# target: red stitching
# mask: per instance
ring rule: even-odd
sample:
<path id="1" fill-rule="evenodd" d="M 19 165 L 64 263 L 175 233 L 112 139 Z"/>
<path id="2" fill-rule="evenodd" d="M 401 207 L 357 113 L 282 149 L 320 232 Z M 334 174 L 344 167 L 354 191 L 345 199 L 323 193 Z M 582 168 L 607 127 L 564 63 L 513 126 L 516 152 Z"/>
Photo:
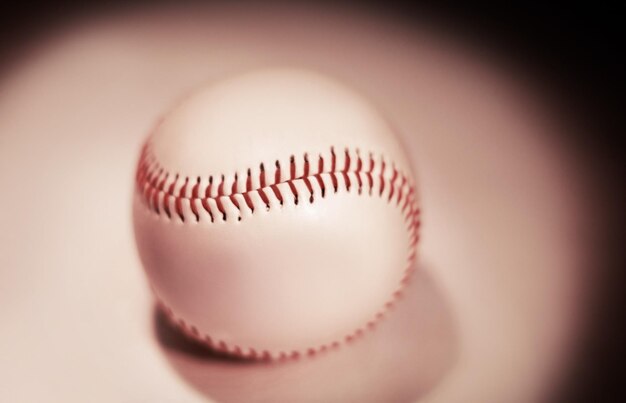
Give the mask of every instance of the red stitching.
<path id="1" fill-rule="evenodd" d="M 247 171 L 246 188 L 246 192 L 250 192 L 252 189 L 252 188 L 251 169 L 249 167 Z"/>
<path id="2" fill-rule="evenodd" d="M 293 155 L 290 158 L 290 179 L 292 180 L 296 179 L 296 172 L 295 159 Z"/>
<path id="3" fill-rule="evenodd" d="M 268 183 L 264 163 L 259 164 L 259 187 L 254 189 L 251 169 L 247 169 L 244 190 L 240 190 L 238 172 L 229 178 L 222 174 L 214 192 L 214 177 L 210 175 L 203 191 L 201 177 L 196 177 L 195 180 L 175 174 L 174 177 L 158 163 L 152 154 L 149 145 L 142 148 L 142 155 L 138 165 L 136 178 L 138 187 L 147 205 L 157 214 L 165 213 L 168 218 L 172 218 L 172 208 L 180 220 L 185 222 L 185 214 L 191 214 L 196 221 L 203 219 L 199 213 L 199 204 L 209 214 L 210 220 L 214 222 L 212 207 L 207 199 L 212 199 L 223 220 L 227 220 L 228 212 L 225 203 L 232 204 L 239 212 L 238 219 L 241 219 L 241 208 L 247 208 L 251 212 L 255 211 L 254 200 L 249 193 L 257 192 L 268 210 L 271 204 L 266 192 L 268 187 L 281 205 L 286 201 L 279 184 L 287 184 L 293 196 L 295 205 L 302 199 L 295 181 L 302 180 L 308 192 L 308 200 L 313 203 L 315 191 L 311 182 L 312 176 L 316 180 L 321 192 L 321 196 L 325 198 L 326 186 L 323 176 L 327 175 L 336 194 L 341 187 L 350 193 L 354 181 L 358 186 L 359 195 L 365 185 L 371 195 L 375 185 L 381 198 L 385 193 L 385 189 L 389 186 L 388 201 L 391 202 L 397 193 L 396 205 L 405 200 L 404 210 L 408 200 L 404 195 L 413 189 L 407 177 L 394 166 L 391 178 L 386 178 L 386 162 L 381 157 L 380 170 L 377 174 L 380 184 L 374 184 L 374 174 L 377 165 L 372 154 L 369 155 L 369 170 L 363 173 L 363 164 L 358 149 L 353 153 L 345 148 L 345 158 L 340 169 L 334 147 L 330 148 L 331 165 L 329 171 L 324 172 L 325 164 L 324 158 L 320 153 L 318 164 L 319 171 L 315 174 L 310 174 L 310 167 L 307 153 L 302 158 L 303 173 L 298 175 L 297 160 L 293 154 L 290 158 L 289 179 L 283 180 L 280 161 L 275 161 L 276 168 L 273 183 Z M 245 203 L 241 203 L 235 195 L 242 195 Z M 184 200 L 189 203 L 189 211 L 183 205 Z M 366 175 L 365 181 L 360 175 Z"/>
<path id="4" fill-rule="evenodd" d="M 310 194 L 309 201 L 311 203 L 313 203 L 314 199 L 314 191 L 309 179 L 308 176 L 304 176 L 303 179 L 304 182 Z"/>
<path id="5" fill-rule="evenodd" d="M 375 162 L 372 154 L 370 152 L 369 156 L 370 162 L 370 167 L 367 173 L 369 189 L 369 194 L 372 195 L 373 187 L 373 172 L 375 168 Z"/>
<path id="6" fill-rule="evenodd" d="M 279 202 L 282 206 L 284 202 L 283 201 L 282 195 L 277 185 L 271 185 L 270 187 L 274 193 L 274 194 L 279 201 Z"/>
<path id="7" fill-rule="evenodd" d="M 269 210 L 270 209 L 270 205 L 269 200 L 262 187 L 258 191 L 260 196 L 262 200 L 265 204 L 267 209 Z"/>
<path id="8" fill-rule="evenodd" d="M 255 210 L 254 205 L 250 197 L 250 193 L 249 192 L 246 192 L 244 193 L 243 194 L 244 199 L 246 203 L 252 214 Z"/>
<path id="9" fill-rule="evenodd" d="M 234 179 L 231 189 L 231 194 L 234 194 L 238 192 L 237 190 L 238 180 L 238 174 L 236 173 L 235 172 Z"/>
<path id="10" fill-rule="evenodd" d="M 347 148 L 345 151 L 345 165 L 343 171 L 342 169 L 342 174 L 344 178 L 344 180 L 346 184 L 346 188 L 349 192 L 351 187 L 351 182 L 348 173 L 350 169 L 350 161 L 351 163 L 349 152 Z"/>
<path id="11" fill-rule="evenodd" d="M 294 182 L 295 181 L 291 180 L 287 182 L 294 197 L 294 203 L 297 205 L 299 203 L 298 192 L 294 184 Z"/>
<path id="12" fill-rule="evenodd" d="M 398 176 L 398 170 L 393 165 L 393 172 L 392 177 L 390 183 L 390 192 L 388 198 L 388 202 L 391 202 L 394 192 L 394 188 L 395 182 Z"/>
<path id="13" fill-rule="evenodd" d="M 274 183 L 276 184 L 281 182 L 281 173 L 280 162 L 277 160 L 275 164 L 276 166 L 275 178 Z"/>
<path id="14" fill-rule="evenodd" d="M 306 178 L 309 176 L 309 164 L 308 155 L 306 152 L 304 155 L 304 168 L 303 177 Z"/>
<path id="15" fill-rule="evenodd" d="M 195 185 L 193 186 L 192 191 L 192 199 L 197 201 L 198 197 L 198 192 L 200 184 L 201 178 L 197 176 L 197 180 Z M 194 215 L 196 219 L 196 221 L 199 221 L 199 213 L 197 209 L 196 203 L 192 202 L 190 205 L 192 212 Z"/>
<path id="16" fill-rule="evenodd" d="M 294 203 L 298 204 L 299 196 L 295 181 L 302 180 L 308 190 L 310 203 L 314 202 L 314 189 L 311 182 L 311 177 L 315 178 L 320 188 L 321 196 L 325 197 L 326 186 L 322 175 L 327 175 L 330 179 L 335 192 L 339 191 L 339 182 L 336 175 L 341 173 L 346 192 L 351 190 L 350 174 L 355 174 L 358 185 L 358 191 L 361 195 L 363 185 L 367 187 L 371 196 L 375 186 L 374 179 L 376 164 L 373 154 L 369 153 L 369 168 L 364 172 L 359 149 L 355 150 L 355 157 L 351 156 L 349 148 L 345 150 L 345 159 L 342 170 L 337 170 L 337 158 L 333 146 L 330 150 L 331 160 L 331 170 L 324 172 L 324 158 L 320 153 L 318 163 L 318 172 L 311 175 L 308 154 L 303 155 L 303 174 L 298 176 L 295 155 L 290 157 L 289 179 L 281 182 L 281 171 L 279 159 L 275 161 L 276 169 L 273 183 L 267 183 L 264 163 L 259 164 L 259 188 L 253 189 L 251 169 L 247 169 L 245 191 L 239 191 L 238 174 L 234 174 L 230 194 L 226 195 L 224 191 L 226 179 L 222 174 L 215 196 L 213 192 L 213 176 L 209 176 L 207 185 L 202 191 L 202 179 L 198 176 L 189 193 L 189 177 L 182 178 L 177 172 L 173 177 L 157 162 L 150 149 L 149 142 L 142 149 L 136 175 L 137 188 L 148 208 L 160 215 L 162 210 L 171 220 L 170 200 L 173 199 L 176 215 L 184 222 L 183 199 L 189 202 L 191 211 L 197 222 L 201 218 L 196 203 L 201 202 L 202 207 L 209 215 L 211 222 L 215 222 L 211 200 L 222 215 L 222 220 L 227 220 L 227 211 L 223 203 L 229 201 L 239 212 L 240 221 L 242 205 L 237 199 L 238 194 L 242 196 L 248 209 L 254 214 L 255 206 L 250 194 L 256 191 L 268 210 L 272 207 L 266 191 L 269 187 L 281 205 L 285 202 L 279 185 L 286 183 L 294 197 Z M 409 281 L 414 270 L 413 266 L 416 256 L 416 246 L 419 241 L 420 211 L 416 204 L 414 187 L 409 178 L 393 165 L 393 172 L 390 179 L 385 177 L 386 163 L 382 156 L 380 162 L 381 168 L 378 174 L 380 181 L 379 197 L 383 196 L 386 182 L 389 183 L 388 203 L 397 194 L 396 202 L 404 216 L 407 227 L 409 242 L 409 250 L 407 256 L 407 265 L 398 288 L 393 293 L 382 309 L 363 325 L 342 339 L 315 347 L 311 347 L 298 351 L 279 351 L 272 354 L 266 350 L 260 352 L 253 348 L 229 344 L 222 340 L 213 340 L 209 335 L 201 334 L 195 326 L 189 324 L 182 318 L 176 316 L 172 310 L 157 295 L 157 300 L 166 316 L 189 337 L 202 343 L 215 350 L 244 358 L 260 360 L 279 359 L 277 360 L 297 359 L 302 355 L 312 356 L 340 347 L 341 343 L 350 343 L 364 335 L 366 331 L 374 329 L 378 324 L 403 296 L 403 289 Z M 365 175 L 367 183 L 362 180 L 361 175 Z M 399 177 L 401 182 L 396 186 Z"/>
<path id="17" fill-rule="evenodd" d="M 385 163 L 384 159 L 381 158 L 381 163 L 380 182 L 380 191 L 379 196 L 382 196 L 384 191 L 385 185 L 384 175 L 386 167 L 386 163 Z"/>
<path id="18" fill-rule="evenodd" d="M 325 186 L 320 174 L 313 175 L 316 179 L 321 190 L 321 195 L 323 199 L 325 196 Z"/>
<path id="19" fill-rule="evenodd" d="M 260 165 L 260 184 L 261 188 L 265 188 L 266 187 L 265 172 L 264 165 L 262 162 Z"/>
<path id="20" fill-rule="evenodd" d="M 362 192 L 363 182 L 361 177 L 362 163 L 361 157 L 358 149 L 356 149 L 357 161 L 356 174 L 358 185 L 358 193 L 361 194 Z"/>

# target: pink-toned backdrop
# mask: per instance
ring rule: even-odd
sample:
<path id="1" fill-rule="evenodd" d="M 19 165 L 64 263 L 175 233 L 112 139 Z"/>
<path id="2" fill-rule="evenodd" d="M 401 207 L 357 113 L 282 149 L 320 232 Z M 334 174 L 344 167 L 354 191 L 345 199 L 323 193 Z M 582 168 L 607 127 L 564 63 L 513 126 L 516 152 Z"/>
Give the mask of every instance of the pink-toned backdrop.
<path id="1" fill-rule="evenodd" d="M 538 400 L 559 381 L 584 316 L 586 263 L 584 179 L 575 175 L 575 162 L 557 140 L 563 128 L 541 93 L 494 59 L 431 28 L 411 29 L 384 17 L 310 9 L 234 8 L 135 11 L 125 15 L 83 19 L 45 38 L 14 61 L 0 80 L 0 275 L 0 401 L 103 402 L 308 401 L 532 402 Z M 259 67 L 286 65 L 313 68 L 336 76 L 368 95 L 391 117 L 411 153 L 422 194 L 423 227 L 418 274 L 403 303 L 377 331 L 337 353 L 280 365 L 254 365 L 215 357 L 180 338 L 155 311 L 135 250 L 130 214 L 133 175 L 140 143 L 160 112 L 195 85 L 225 73 Z"/>

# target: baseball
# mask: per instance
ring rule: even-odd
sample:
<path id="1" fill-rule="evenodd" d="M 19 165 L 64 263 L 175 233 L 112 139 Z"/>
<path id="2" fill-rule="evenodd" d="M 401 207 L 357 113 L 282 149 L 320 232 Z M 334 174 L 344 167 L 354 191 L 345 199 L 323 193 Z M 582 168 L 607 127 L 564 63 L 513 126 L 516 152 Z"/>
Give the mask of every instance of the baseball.
<path id="1" fill-rule="evenodd" d="M 361 95 L 333 79 L 317 73 L 289 68 L 252 72 L 219 80 L 193 93 L 164 115 L 149 135 L 141 151 L 136 175 L 133 212 L 134 228 L 139 255 L 156 298 L 165 313 L 185 334 L 219 351 L 248 358 L 280 359 L 318 354 L 354 340 L 375 327 L 397 301 L 414 268 L 419 224 L 419 212 L 415 183 L 407 157 L 388 120 Z"/>

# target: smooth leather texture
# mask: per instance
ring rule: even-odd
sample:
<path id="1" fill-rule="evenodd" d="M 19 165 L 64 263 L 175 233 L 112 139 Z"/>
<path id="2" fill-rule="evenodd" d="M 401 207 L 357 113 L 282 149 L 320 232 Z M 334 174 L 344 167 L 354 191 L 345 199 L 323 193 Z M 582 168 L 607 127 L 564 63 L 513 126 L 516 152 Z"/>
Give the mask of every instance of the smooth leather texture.
<path id="1" fill-rule="evenodd" d="M 177 105 L 157 126 L 147 141 L 139 165 L 134 203 L 134 225 L 139 254 L 156 296 L 172 318 L 189 335 L 229 353 L 247 356 L 285 357 L 324 350 L 355 337 L 374 326 L 398 296 L 412 269 L 419 225 L 414 182 L 403 150 L 383 117 L 358 94 L 319 74 L 295 70 L 267 70 L 229 78 L 202 89 Z"/>

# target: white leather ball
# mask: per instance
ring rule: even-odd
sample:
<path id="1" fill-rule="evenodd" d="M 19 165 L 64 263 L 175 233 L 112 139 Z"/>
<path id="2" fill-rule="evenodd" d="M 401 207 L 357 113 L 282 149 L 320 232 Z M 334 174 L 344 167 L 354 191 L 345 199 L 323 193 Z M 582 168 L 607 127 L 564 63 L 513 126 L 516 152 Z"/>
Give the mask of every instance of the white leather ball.
<path id="1" fill-rule="evenodd" d="M 322 352 L 354 339 L 375 326 L 399 295 L 413 268 L 419 223 L 415 184 L 407 157 L 386 119 L 359 94 L 320 74 L 297 70 L 266 70 L 228 78 L 202 88 L 166 114 L 149 135 L 142 150 L 137 170 L 133 214 L 138 251 L 153 290 L 164 311 L 186 334 L 226 353 L 255 358 L 285 358 Z"/>

